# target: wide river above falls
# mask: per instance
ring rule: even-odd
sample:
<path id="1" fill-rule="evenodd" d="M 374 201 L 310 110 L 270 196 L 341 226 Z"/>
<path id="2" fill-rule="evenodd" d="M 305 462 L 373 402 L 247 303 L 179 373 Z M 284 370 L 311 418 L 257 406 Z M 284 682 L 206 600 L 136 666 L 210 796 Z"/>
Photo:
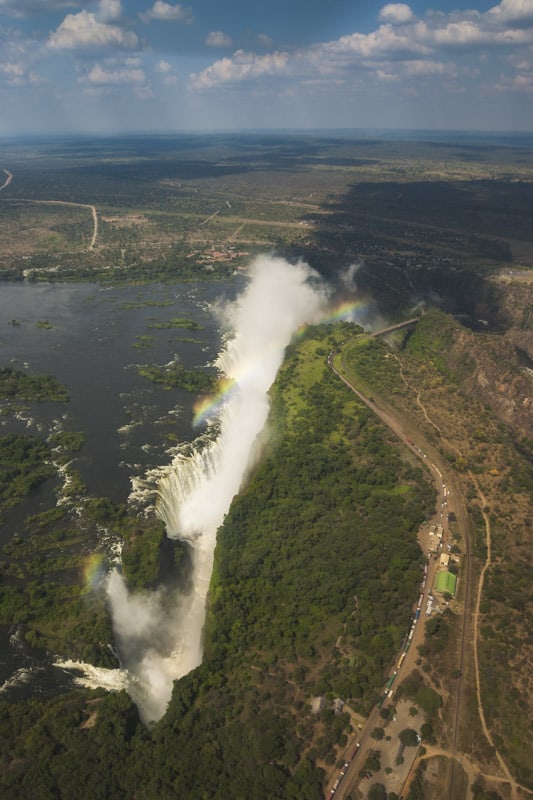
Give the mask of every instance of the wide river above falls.
<path id="1" fill-rule="evenodd" d="M 222 336 L 218 305 L 233 299 L 246 280 L 238 275 L 233 281 L 188 283 L 108 286 L 86 283 L 0 283 L 0 368 L 12 367 L 33 375 L 52 375 L 67 388 L 70 400 L 66 403 L 17 402 L 17 411 L 0 415 L 0 436 L 12 433 L 32 435 L 47 439 L 54 430 L 82 431 L 86 440 L 73 463 L 91 496 L 105 496 L 123 504 L 130 497 L 133 480 L 143 478 L 149 470 L 163 467 L 172 461 L 172 448 L 194 439 L 199 432 L 193 428 L 195 395 L 181 388 L 166 389 L 138 374 L 140 365 L 164 365 L 174 361 L 188 369 L 207 369 L 215 375 L 213 364 L 221 348 Z M 59 481 L 50 480 L 7 513 L 0 527 L 0 548 L 9 542 L 15 530 L 23 533 L 25 518 L 54 505 Z M 31 652 L 20 652 L 15 631 L 0 625 L 0 685 L 19 668 L 32 662 Z M 16 405 L 0 397 L 1 408 Z"/>
<path id="2" fill-rule="evenodd" d="M 76 466 L 92 495 L 105 495 L 123 503 L 130 492 L 131 478 L 154 466 L 160 466 L 168 460 L 165 454 L 171 443 L 191 439 L 195 395 L 179 388 L 167 390 L 138 374 L 138 366 L 148 364 L 163 365 L 176 360 L 185 368 L 211 368 L 221 346 L 220 324 L 214 309 L 221 300 L 233 298 L 243 279 L 230 283 L 153 284 L 138 286 L 105 286 L 83 283 L 52 284 L 0 283 L 0 366 L 18 368 L 33 374 L 50 374 L 67 387 L 70 399 L 69 403 L 23 403 L 29 410 L 0 418 L 0 432 L 39 433 L 45 437 L 50 425 L 60 423 L 65 430 L 84 431 L 86 440 Z M 199 328 L 171 327 L 172 320 L 191 320 Z"/>

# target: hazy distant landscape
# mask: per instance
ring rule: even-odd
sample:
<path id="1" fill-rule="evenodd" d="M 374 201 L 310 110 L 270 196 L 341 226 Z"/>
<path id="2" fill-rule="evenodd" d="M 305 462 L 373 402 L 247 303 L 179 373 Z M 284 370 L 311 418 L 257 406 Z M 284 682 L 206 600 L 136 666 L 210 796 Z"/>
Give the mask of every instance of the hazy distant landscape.
<path id="1" fill-rule="evenodd" d="M 343 798 L 522 800 L 533 792 L 528 743 L 531 739 L 531 492 L 533 488 L 533 139 L 527 135 L 375 133 L 238 134 L 6 139 L 0 142 L 0 390 L 0 671 L 0 785 L 5 798 L 286 798 Z M 232 405 L 256 375 L 272 370 L 261 401 L 254 394 L 249 450 L 226 463 L 225 453 L 248 425 L 248 405 Z M 155 673 L 169 692 L 147 712 L 145 690 Z M 239 458 L 239 467 L 218 508 L 218 485 L 201 482 L 232 471 Z M 126 633 L 117 620 L 122 599 L 137 631 Z M 414 323 L 378 339 L 368 334 L 406 320 Z M 444 590 L 432 589 L 439 571 L 455 576 Z M 185 607 L 195 616 L 194 634 L 184 629 Z M 200 523 L 201 511 L 217 506 L 220 516 Z M 275 349 L 281 364 L 279 370 L 263 363 Z M 182 511 L 199 490 L 186 526 Z M 265 402 L 266 426 L 254 413 Z M 110 592 L 109 574 L 123 575 Z"/>
<path id="2" fill-rule="evenodd" d="M 226 275 L 248 263 L 250 255 L 267 250 L 302 256 L 331 277 L 355 261 L 364 261 L 358 283 L 391 307 L 414 300 L 413 291 L 449 295 L 456 304 L 458 292 L 445 292 L 451 272 L 462 283 L 473 270 L 482 277 L 490 267 L 512 260 L 515 265 L 530 266 L 531 142 L 525 135 L 474 139 L 473 135 L 392 139 L 250 134 L 246 136 L 131 137 L 116 139 L 3 143 L 3 157 L 13 178 L 2 192 L 2 275 L 13 279 L 25 274 L 34 279 L 80 276 L 121 280 L 128 276 L 149 279 Z M 91 207 L 95 206 L 98 222 L 96 242 L 91 246 L 94 229 Z M 387 292 L 380 291 L 380 281 L 388 284 Z"/>

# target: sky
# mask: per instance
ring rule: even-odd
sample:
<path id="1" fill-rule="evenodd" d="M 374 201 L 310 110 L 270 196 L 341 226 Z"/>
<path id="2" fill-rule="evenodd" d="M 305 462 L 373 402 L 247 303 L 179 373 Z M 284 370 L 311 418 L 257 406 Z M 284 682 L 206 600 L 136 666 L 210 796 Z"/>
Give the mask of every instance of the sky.
<path id="1" fill-rule="evenodd" d="M 0 0 L 0 137 L 25 134 L 205 131 L 276 129 L 396 129 L 514 131 L 533 131 L 533 0 L 503 0 L 496 4 L 479 0 L 414 0 L 410 3 L 382 3 L 371 0 L 194 0 L 184 4 L 159 0 Z"/>

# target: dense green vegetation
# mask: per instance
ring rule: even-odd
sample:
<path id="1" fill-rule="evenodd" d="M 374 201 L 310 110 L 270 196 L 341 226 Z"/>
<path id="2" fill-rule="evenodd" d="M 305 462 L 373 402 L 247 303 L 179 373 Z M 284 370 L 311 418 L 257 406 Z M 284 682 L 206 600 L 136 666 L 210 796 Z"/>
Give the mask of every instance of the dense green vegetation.
<path id="1" fill-rule="evenodd" d="M 165 389 L 169 389 L 179 387 L 191 392 L 199 394 L 201 393 L 205 394 L 213 391 L 216 385 L 216 379 L 202 370 L 196 369 L 187 369 L 175 363 L 163 366 L 153 365 L 147 365 L 137 368 L 140 375 L 147 378 L 155 383 L 161 384 Z"/>
<path id="2" fill-rule="evenodd" d="M 167 540 L 164 525 L 159 519 L 150 517 L 145 519 L 125 515 L 121 522 L 120 531 L 125 541 L 122 553 L 122 563 L 124 573 L 130 588 L 135 591 L 153 589 L 164 578 L 170 578 L 183 577 L 178 567 L 180 563 L 180 555 L 186 556 L 179 543 L 175 546 Z"/>
<path id="3" fill-rule="evenodd" d="M 416 669 L 404 680 L 396 692 L 396 698 L 399 699 L 404 696 L 415 702 L 427 715 L 428 720 L 433 717 L 442 704 L 442 699 L 438 693 L 430 687 L 426 686 L 422 674 Z"/>
<path id="4" fill-rule="evenodd" d="M 0 702 L 1 786 L 3 798 L 29 798 L 38 779 L 43 798 L 138 798 L 142 800 L 171 797 L 319 800 L 323 797 L 321 764 L 336 762 L 336 744 L 345 742 L 349 717 L 330 708 L 313 717 L 309 701 L 315 693 L 344 697 L 361 710 L 369 710 L 407 628 L 420 577 L 420 555 L 415 537 L 417 526 L 433 502 L 433 490 L 423 476 L 404 459 L 401 449 L 326 366 L 325 356 L 347 331 L 342 328 L 311 328 L 292 349 L 272 391 L 271 444 L 244 492 L 236 498 L 219 533 L 205 635 L 206 649 L 204 664 L 177 683 L 166 716 L 149 731 L 139 725 L 134 707 L 125 695 L 99 697 L 99 703 L 84 705 L 89 695 L 81 693 L 46 706 L 37 702 L 15 705 Z M 154 536 L 146 549 L 153 554 L 157 532 L 139 531 L 132 527 L 125 560 L 132 582 L 145 554 L 133 554 Z M 149 556 L 148 573 L 142 568 L 141 584 L 154 574 L 155 557 Z M 96 711 L 91 728 L 79 728 L 86 712 Z M 100 501 L 92 509 L 93 514 L 111 515 Z"/>
<path id="5" fill-rule="evenodd" d="M 51 438 L 51 442 L 56 446 L 64 450 L 70 451 L 71 453 L 78 452 L 82 447 L 85 441 L 85 434 L 80 431 L 61 431 L 54 434 Z"/>
<path id="6" fill-rule="evenodd" d="M 402 637 L 419 572 L 420 553 L 412 532 L 428 510 L 433 496 L 418 470 L 413 470 L 388 443 L 383 428 L 344 390 L 340 389 L 325 366 L 323 332 L 310 329 L 281 371 L 273 393 L 273 424 L 278 437 L 274 451 L 255 476 L 250 486 L 233 505 L 219 537 L 220 554 L 216 562 L 208 627 L 225 619 L 231 634 L 209 636 L 209 654 L 233 653 L 245 647 L 259 664 L 274 650 L 289 662 L 329 651 L 334 655 L 333 663 L 324 664 L 313 690 L 318 692 L 331 690 L 353 699 L 364 698 L 363 709 L 378 686 Z M 341 633 L 344 640 L 339 653 L 331 646 Z M 239 576 L 239 592 L 234 589 L 235 576 Z"/>
<path id="7" fill-rule="evenodd" d="M 6 510 L 21 500 L 25 495 L 52 475 L 54 471 L 49 461 L 51 455 L 48 446 L 38 438 L 11 434 L 0 438 L 0 509 Z"/>
<path id="8" fill-rule="evenodd" d="M 38 375 L 34 376 L 13 368 L 0 368 L 0 395 L 7 399 L 65 402 L 69 400 L 67 390 L 50 375 Z"/>
<path id="9" fill-rule="evenodd" d="M 164 322 L 156 323 L 152 323 L 149 327 L 157 329 L 171 329 L 176 328 L 181 329 L 198 330 L 202 330 L 202 325 L 196 321 L 184 318 L 174 318 Z"/>
<path id="10" fill-rule="evenodd" d="M 0 571 L 0 623 L 16 626 L 30 645 L 57 654 L 86 660 L 110 667 L 116 663 L 107 645 L 111 640 L 111 629 L 104 596 L 94 592 L 85 584 L 84 575 L 91 562 L 91 557 L 82 554 L 83 544 L 87 545 L 89 516 L 83 519 L 83 525 L 71 519 L 66 508 L 59 505 L 25 519 L 23 536 L 16 532 L 2 550 L 2 563 Z"/>

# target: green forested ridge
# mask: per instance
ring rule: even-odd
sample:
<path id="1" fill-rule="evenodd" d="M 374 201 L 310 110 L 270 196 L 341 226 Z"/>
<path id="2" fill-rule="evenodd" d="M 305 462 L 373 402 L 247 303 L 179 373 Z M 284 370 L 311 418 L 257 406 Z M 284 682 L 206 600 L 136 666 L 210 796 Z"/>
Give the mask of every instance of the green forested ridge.
<path id="1" fill-rule="evenodd" d="M 419 471 L 411 468 L 388 441 L 384 429 L 347 389 L 339 385 L 325 364 L 323 329 L 310 330 L 281 371 L 273 393 L 272 429 L 277 432 L 276 443 L 246 491 L 234 502 L 219 537 L 208 624 L 208 652 L 234 652 L 244 646 L 259 663 L 272 651 L 291 662 L 301 658 L 323 663 L 315 690 L 330 689 L 357 699 L 380 685 L 381 677 L 403 635 L 410 606 L 420 574 L 420 553 L 413 533 L 433 498 Z M 357 664 L 355 669 L 340 658 L 343 651 Z M 340 634 L 344 637 L 339 653 L 333 645 Z M 316 378 L 310 386 L 303 378 L 311 374 Z M 218 626 L 224 617 L 228 625 Z M 284 409 L 296 409 L 292 415 Z"/>
<path id="2" fill-rule="evenodd" d="M 93 727 L 80 728 L 83 703 L 68 697 L 46 707 L 38 702 L 10 705 L 0 701 L 0 787 L 4 798 L 34 797 L 31 786 L 42 786 L 41 798 L 185 798 L 231 800 L 319 800 L 322 796 L 320 763 L 336 761 L 335 744 L 344 742 L 349 716 L 336 714 L 330 709 L 312 717 L 308 700 L 316 693 L 341 696 L 361 710 L 369 710 L 406 628 L 420 577 L 420 553 L 415 540 L 416 527 L 435 502 L 432 487 L 392 438 L 326 366 L 327 352 L 347 334 L 345 328 L 311 328 L 291 350 L 272 391 L 271 438 L 264 459 L 234 502 L 219 533 L 205 633 L 204 664 L 177 683 L 166 716 L 149 731 L 138 724 L 133 706 L 124 695 L 108 695 L 99 700 Z M 96 707 L 88 703 L 87 714 Z"/>

